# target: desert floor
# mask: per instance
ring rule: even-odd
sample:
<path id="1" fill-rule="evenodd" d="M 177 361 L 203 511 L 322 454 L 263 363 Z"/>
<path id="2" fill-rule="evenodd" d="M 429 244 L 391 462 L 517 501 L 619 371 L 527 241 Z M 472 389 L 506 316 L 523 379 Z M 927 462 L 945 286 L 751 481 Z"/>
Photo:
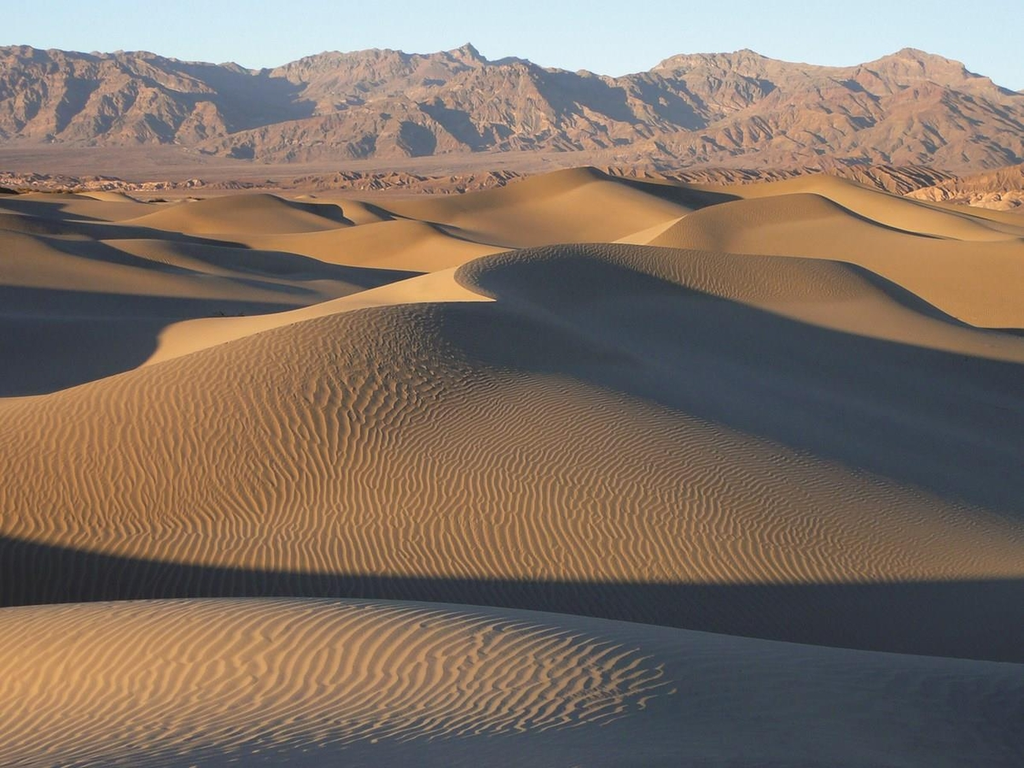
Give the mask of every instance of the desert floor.
<path id="1" fill-rule="evenodd" d="M 1024 216 L 909 200 L 819 174 L 770 184 L 720 187 L 625 181 L 585 168 L 532 177 L 500 189 L 461 195 L 362 200 L 339 196 L 236 195 L 173 203 L 142 203 L 114 193 L 0 195 L 0 766 L 362 765 L 707 766 L 1024 766 Z"/>

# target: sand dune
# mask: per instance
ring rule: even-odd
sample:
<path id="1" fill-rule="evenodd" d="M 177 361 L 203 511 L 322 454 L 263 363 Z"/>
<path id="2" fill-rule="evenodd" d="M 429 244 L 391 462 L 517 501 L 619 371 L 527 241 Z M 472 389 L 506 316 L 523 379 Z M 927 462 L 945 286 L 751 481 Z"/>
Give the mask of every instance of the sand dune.
<path id="1" fill-rule="evenodd" d="M 854 181 L 821 174 L 815 174 L 768 184 L 756 184 L 730 188 L 731 192 L 740 198 L 754 199 L 799 193 L 817 194 L 826 198 L 867 220 L 897 229 L 929 236 L 962 240 L 991 241 L 1004 240 L 1024 235 L 1024 224 L 993 212 L 964 206 L 939 206 L 897 195 L 888 194 Z"/>
<path id="2" fill-rule="evenodd" d="M 455 227 L 466 237 L 511 247 L 526 247 L 562 242 L 609 242 L 682 215 L 718 199 L 715 194 L 673 185 L 626 181 L 589 168 L 555 172 L 497 189 L 459 196 L 430 197 L 390 203 L 390 209 L 402 215 Z"/>
<path id="3" fill-rule="evenodd" d="M 248 317 L 203 319 L 184 321 L 168 326 L 161 332 L 157 348 L 145 364 L 150 365 L 265 331 L 290 325 L 311 319 L 331 316 L 362 309 L 409 304 L 441 302 L 488 301 L 487 297 L 463 287 L 455 280 L 455 269 L 451 268 L 410 278 L 377 288 L 363 291 L 355 295 L 292 311 Z"/>
<path id="4" fill-rule="evenodd" d="M 966 216 L 947 215 L 930 209 L 916 216 L 887 215 L 874 220 L 827 197 L 812 193 L 794 193 L 732 202 L 706 209 L 683 219 L 648 242 L 653 245 L 721 250 L 734 253 L 797 256 L 844 261 L 860 265 L 894 282 L 947 313 L 973 325 L 997 328 L 1024 328 L 1024 303 L 1020 299 L 1020 286 L 1024 284 L 1024 226 L 1011 235 L 1008 228 Z M 952 221 L 929 232 L 915 228 L 924 220 L 945 216 Z M 920 205 L 894 198 L 893 208 L 902 202 L 912 209 Z M 883 195 L 855 188 L 856 195 Z M 835 198 L 848 202 L 855 196 L 835 194 Z M 861 205 L 863 210 L 873 210 L 873 206 Z"/>
<path id="5" fill-rule="evenodd" d="M 117 603 L 8 609 L 1 612 L 0 701 L 5 762 L 10 765 L 172 765 L 224 763 L 314 765 L 330 762 L 435 765 L 514 765 L 544 763 L 561 754 L 595 765 L 703 763 L 737 765 L 869 765 L 1009 765 L 1024 749 L 1014 715 L 1024 672 L 1020 666 L 821 649 L 549 614 L 426 604 L 339 601 L 253 600 Z"/>
<path id="6" fill-rule="evenodd" d="M 223 197 L 182 203 L 133 219 L 131 223 L 142 226 L 203 234 L 225 234 L 254 231 L 274 234 L 318 231 L 352 225 L 339 206 L 329 203 L 316 203 L 291 201 L 267 194 L 254 194 L 243 197 Z"/>
<path id="7" fill-rule="evenodd" d="M 0 404 L 3 473 L 20 479 L 8 487 L 4 535 L 17 541 L 193 566 L 317 574 L 334 593 L 353 577 L 453 580 L 442 600 L 461 601 L 459 579 L 642 584 L 807 584 L 856 582 L 1020 578 L 1024 539 L 1014 470 L 1022 456 L 1012 375 L 1019 365 L 826 330 L 767 312 L 761 305 L 815 306 L 875 292 L 875 303 L 893 301 L 845 268 L 824 262 L 734 257 L 636 247 L 575 246 L 516 252 L 479 259 L 455 274 L 461 283 L 498 301 L 394 306 L 325 316 L 293 323 L 44 398 Z M 992 614 L 988 645 L 973 646 L 951 629 L 900 649 L 956 648 L 956 655 L 1001 656 L 998 628 L 1017 619 Z M 834 622 L 834 609 L 784 629 L 786 640 L 818 639 Z M 659 604 L 638 602 L 630 616 L 662 624 L 690 621 Z M 713 627 L 738 621 L 748 606 L 703 606 Z M 965 429 L 1000 415 L 983 437 L 966 442 Z M 919 387 L 921 368 L 945 380 L 935 392 Z M 59 599 L 61 587 L 41 576 L 32 587 Z M 886 648 L 885 631 L 855 644 Z M 169 578 L 155 597 L 184 588 Z"/>
<path id="8" fill-rule="evenodd" d="M 59 210 L 25 214 L 0 214 L 0 247 L 4 254 L 0 282 L 0 365 L 8 370 L 0 383 L 0 395 L 45 393 L 141 365 L 154 350 L 157 337 L 165 326 L 187 318 L 233 315 L 254 315 L 312 305 L 409 276 L 401 271 L 333 265 L 289 251 L 262 251 L 183 234 L 160 237 L 157 231 L 68 218 Z M 89 238 L 83 230 L 107 239 Z"/>
<path id="9" fill-rule="evenodd" d="M 892 198 L 849 183 L 801 180 L 739 190 L 624 182 L 584 168 L 458 198 L 310 203 L 257 194 L 166 206 L 62 196 L 17 196 L 0 199 L 0 241 L 6 248 L 0 318 L 0 605 L 0 656 L 0 754 L 14 764 L 162 764 L 323 759 L 429 764 L 551 762 L 552 755 L 589 754 L 598 765 L 630 763 L 629 743 L 645 744 L 647 763 L 783 764 L 1016 765 L 1024 747 L 1011 721 L 1024 655 L 1024 339 L 1018 287 L 1024 240 L 1007 222 Z M 223 598 L 171 602 L 93 603 L 124 599 Z"/>
<path id="10" fill-rule="evenodd" d="M 456 231 L 439 225 L 410 219 L 391 219 L 351 228 L 295 235 L 250 234 L 241 236 L 240 240 L 250 247 L 280 249 L 302 254 L 329 263 L 383 269 L 394 269 L 420 272 L 441 270 L 458 266 L 477 257 L 504 250 L 504 246 L 466 239 Z"/>
<path id="11" fill-rule="evenodd" d="M 139 201 L 124 192 L 106 191 L 90 191 L 86 192 L 78 192 L 79 195 L 103 202 L 137 202 Z"/>
<path id="12" fill-rule="evenodd" d="M 29 193 L 3 199 L 3 209 L 6 211 L 64 218 L 80 218 L 86 220 L 115 221 L 124 221 L 143 215 L 152 210 L 150 206 L 141 202 L 131 202 L 119 198 L 114 200 L 104 197 L 98 200 L 87 194 L 71 194 Z"/>

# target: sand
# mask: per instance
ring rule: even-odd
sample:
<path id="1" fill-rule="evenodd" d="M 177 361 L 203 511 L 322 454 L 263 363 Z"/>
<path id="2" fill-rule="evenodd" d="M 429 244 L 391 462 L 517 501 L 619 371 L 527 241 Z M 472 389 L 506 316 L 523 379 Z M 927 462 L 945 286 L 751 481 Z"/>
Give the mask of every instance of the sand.
<path id="1" fill-rule="evenodd" d="M 909 201 L 839 180 L 804 179 L 731 189 L 626 182 L 583 168 L 470 195 L 406 200 L 306 202 L 259 194 L 150 206 L 124 199 L 29 195 L 0 199 L 0 241 L 5 247 L 0 351 L 0 647 L 0 755 L 9 764 L 189 765 L 231 762 L 399 764 L 1018 765 L 1024 758 L 1020 713 L 1024 658 L 1024 314 L 1024 232 L 1004 217 Z"/>
<path id="2" fill-rule="evenodd" d="M 103 603 L 6 609 L 0 616 L 6 642 L 0 666 L 0 710 L 6 765 L 177 765 L 260 764 L 485 765 L 563 764 L 612 765 L 1010 765 L 1020 756 L 1019 697 L 1024 675 L 1022 666 L 830 649 L 532 612 L 406 602 L 261 599 Z"/>

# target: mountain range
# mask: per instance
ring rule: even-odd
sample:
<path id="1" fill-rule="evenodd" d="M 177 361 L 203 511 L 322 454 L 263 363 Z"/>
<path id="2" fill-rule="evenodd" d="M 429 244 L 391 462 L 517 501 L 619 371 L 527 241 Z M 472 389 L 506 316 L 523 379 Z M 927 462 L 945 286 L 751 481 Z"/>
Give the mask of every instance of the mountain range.
<path id="1" fill-rule="evenodd" d="M 870 62 L 850 67 L 826 67 L 775 60 L 750 51 L 672 56 L 645 72 L 618 77 L 545 68 L 518 57 L 490 61 L 469 44 L 451 51 L 422 55 L 390 50 L 321 53 L 272 69 L 250 70 L 237 65 L 188 62 L 144 52 L 82 53 L 17 46 L 0 47 L 0 145 L 59 144 L 70 146 L 178 145 L 188 152 L 273 163 L 376 159 L 384 162 L 413 157 L 510 152 L 589 152 L 588 160 L 665 169 L 696 166 L 751 167 L 807 165 L 822 160 L 856 164 L 928 165 L 957 171 L 980 170 L 1024 162 L 1024 96 L 967 70 L 964 64 L 912 48 Z"/>

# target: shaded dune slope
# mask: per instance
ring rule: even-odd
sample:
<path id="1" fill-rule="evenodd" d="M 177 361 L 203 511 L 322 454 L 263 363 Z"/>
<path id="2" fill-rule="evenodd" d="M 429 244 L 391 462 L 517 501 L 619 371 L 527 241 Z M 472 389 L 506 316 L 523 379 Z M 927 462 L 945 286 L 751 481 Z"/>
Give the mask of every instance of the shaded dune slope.
<path id="1" fill-rule="evenodd" d="M 0 220 L 0 247 L 3 253 L 3 268 L 0 274 L 0 363 L 6 370 L 0 382 L 0 396 L 46 393 L 139 366 L 153 353 L 159 333 L 170 324 L 189 318 L 234 315 L 256 315 L 314 304 L 407 277 L 405 272 L 333 265 L 287 251 L 260 251 L 183 236 L 179 239 L 90 239 L 77 235 L 43 235 L 2 228 L 5 222 Z M 34 221 L 60 221 L 34 217 Z"/>

